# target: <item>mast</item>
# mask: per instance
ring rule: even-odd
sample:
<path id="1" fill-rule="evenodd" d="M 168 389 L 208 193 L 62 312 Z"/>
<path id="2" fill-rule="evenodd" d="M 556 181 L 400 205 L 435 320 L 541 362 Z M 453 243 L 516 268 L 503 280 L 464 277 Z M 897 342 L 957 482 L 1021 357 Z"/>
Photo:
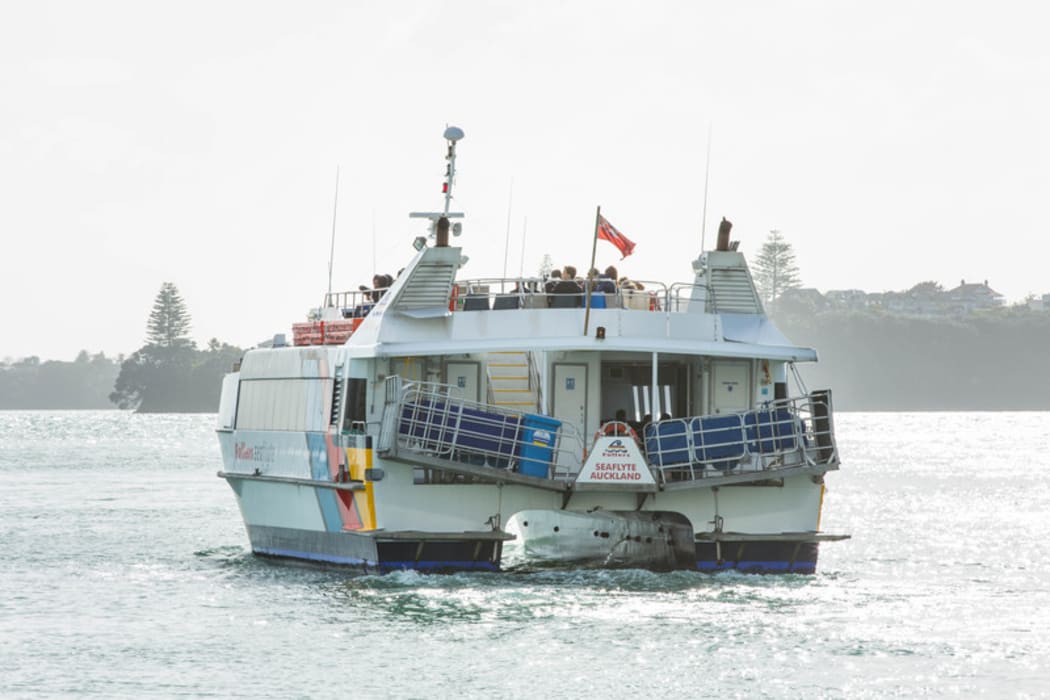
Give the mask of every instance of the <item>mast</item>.
<path id="1" fill-rule="evenodd" d="M 430 235 L 435 238 L 435 247 L 448 247 L 450 229 L 453 236 L 460 234 L 460 223 L 450 227 L 449 218 L 462 218 L 462 212 L 449 212 L 452 196 L 452 190 L 455 174 L 455 144 L 465 136 L 463 130 L 454 126 L 450 126 L 445 129 L 444 137 L 448 142 L 448 149 L 446 157 L 448 163 L 444 180 L 442 184 L 442 190 L 444 197 L 444 207 L 442 212 L 413 212 L 409 214 L 410 218 L 425 218 L 430 220 Z M 414 245 L 418 251 L 426 246 L 426 238 L 420 237 Z"/>

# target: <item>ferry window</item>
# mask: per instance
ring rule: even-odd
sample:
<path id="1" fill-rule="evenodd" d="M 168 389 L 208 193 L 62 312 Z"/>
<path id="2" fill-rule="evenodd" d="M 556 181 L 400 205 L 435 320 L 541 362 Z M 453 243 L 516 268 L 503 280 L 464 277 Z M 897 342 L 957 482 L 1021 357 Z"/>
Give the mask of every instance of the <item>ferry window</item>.
<path id="1" fill-rule="evenodd" d="M 354 429 L 356 423 L 359 429 L 367 419 L 366 408 L 367 379 L 351 378 L 347 382 L 345 402 L 346 406 L 344 416 L 343 431 L 348 432 Z"/>

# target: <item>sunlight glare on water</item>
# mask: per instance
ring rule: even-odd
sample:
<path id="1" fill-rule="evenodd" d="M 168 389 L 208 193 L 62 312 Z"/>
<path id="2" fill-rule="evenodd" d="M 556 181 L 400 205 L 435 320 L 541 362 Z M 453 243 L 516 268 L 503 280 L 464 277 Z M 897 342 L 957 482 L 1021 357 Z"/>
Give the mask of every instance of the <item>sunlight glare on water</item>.
<path id="1" fill-rule="evenodd" d="M 843 468 L 829 475 L 822 528 L 854 535 L 848 542 L 824 544 L 815 576 L 704 575 L 690 572 L 554 570 L 500 574 L 425 575 L 409 571 L 374 577 L 277 564 L 251 556 L 233 495 L 216 473 L 221 467 L 212 416 L 140 416 L 119 412 L 0 412 L 0 536 L 7 560 L 0 570 L 0 694 L 11 698 L 94 693 L 106 696 L 381 697 L 839 697 L 1045 697 L 1050 686 L 1050 551 L 1043 534 L 1050 489 L 1046 480 L 1050 415 L 1043 413 L 846 413 L 835 416 Z"/>

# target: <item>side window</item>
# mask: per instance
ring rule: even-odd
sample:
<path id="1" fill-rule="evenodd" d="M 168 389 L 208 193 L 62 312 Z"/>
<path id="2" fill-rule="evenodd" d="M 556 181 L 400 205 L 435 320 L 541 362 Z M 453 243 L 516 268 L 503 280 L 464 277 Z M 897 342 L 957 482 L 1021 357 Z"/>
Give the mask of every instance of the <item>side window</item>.
<path id="1" fill-rule="evenodd" d="M 366 412 L 366 399 L 367 383 L 366 379 L 351 378 L 346 381 L 346 405 L 342 430 L 347 433 L 356 428 L 362 430 L 367 417 Z"/>

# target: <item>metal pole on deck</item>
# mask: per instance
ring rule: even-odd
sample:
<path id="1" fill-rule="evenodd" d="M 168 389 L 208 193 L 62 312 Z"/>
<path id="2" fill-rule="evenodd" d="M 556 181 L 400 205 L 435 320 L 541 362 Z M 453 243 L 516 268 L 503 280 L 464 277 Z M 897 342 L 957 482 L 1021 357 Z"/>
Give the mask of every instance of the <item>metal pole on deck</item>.
<path id="1" fill-rule="evenodd" d="M 651 420 L 654 422 L 658 421 L 661 413 L 661 408 L 659 392 L 658 377 L 658 353 L 653 351 L 652 356 L 652 407 Z"/>
<path id="2" fill-rule="evenodd" d="M 589 315 L 591 307 L 591 295 L 589 287 L 589 273 L 594 267 L 596 256 L 596 246 L 598 238 L 598 230 L 601 217 L 600 212 L 600 204 L 596 209 L 596 214 L 592 247 L 592 256 L 590 265 L 587 269 L 587 274 L 584 278 L 584 294 L 586 299 L 585 322 L 583 333 L 584 337 L 588 335 L 589 325 Z"/>

